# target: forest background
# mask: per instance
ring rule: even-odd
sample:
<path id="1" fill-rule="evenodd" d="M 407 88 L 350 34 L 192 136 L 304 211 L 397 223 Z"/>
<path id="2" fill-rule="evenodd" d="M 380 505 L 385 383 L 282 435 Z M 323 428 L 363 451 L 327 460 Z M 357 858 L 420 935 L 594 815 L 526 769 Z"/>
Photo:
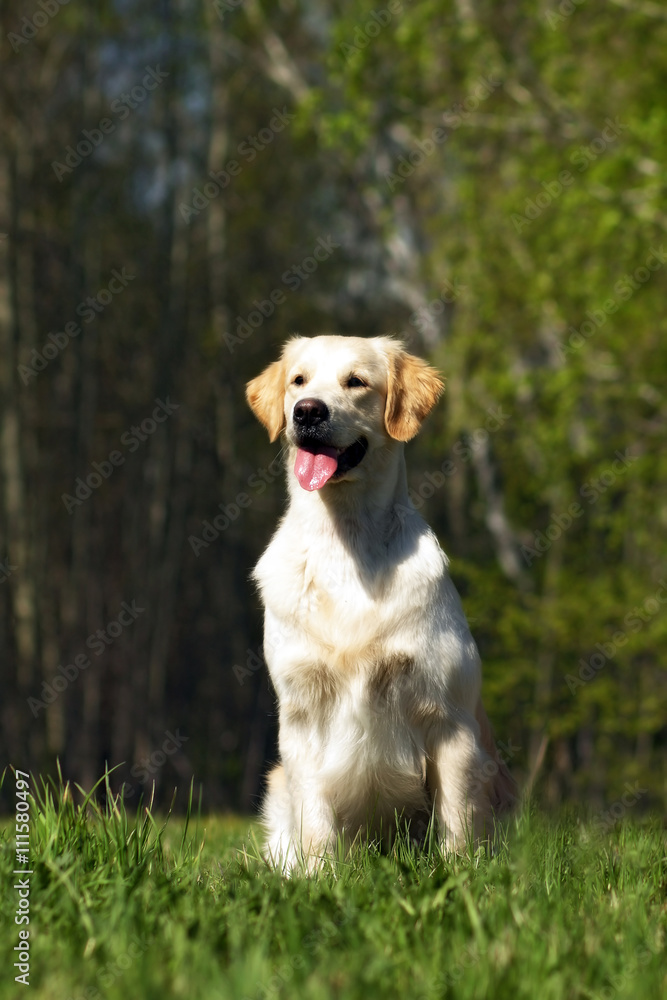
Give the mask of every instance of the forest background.
<path id="1" fill-rule="evenodd" d="M 667 8 L 650 0 L 426 0 L 375 4 L 242 0 L 98 3 L 11 0 L 0 7 L 0 668 L 2 680 L 0 764 L 62 775 L 89 788 L 108 765 L 131 803 L 155 786 L 158 804 L 201 786 L 204 809 L 254 810 L 276 742 L 275 704 L 261 656 L 261 608 L 248 576 L 285 506 L 282 462 L 245 405 L 244 388 L 293 333 L 395 334 L 444 371 L 447 393 L 407 455 L 412 498 L 442 540 L 483 658 L 488 707 L 506 759 L 549 808 L 571 801 L 598 811 L 665 806 L 667 579 L 666 551 L 667 295 Z"/>

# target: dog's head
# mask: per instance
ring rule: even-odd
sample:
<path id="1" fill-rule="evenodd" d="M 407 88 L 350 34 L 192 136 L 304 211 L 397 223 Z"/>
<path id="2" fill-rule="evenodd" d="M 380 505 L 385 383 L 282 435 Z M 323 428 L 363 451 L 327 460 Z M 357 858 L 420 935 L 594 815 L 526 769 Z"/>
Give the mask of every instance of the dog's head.
<path id="1" fill-rule="evenodd" d="M 319 489 L 329 483 L 360 478 L 372 455 L 394 441 L 405 442 L 414 437 L 443 390 L 443 384 L 437 372 L 422 360 L 406 352 L 401 343 L 386 337 L 365 338 L 338 336 L 320 336 L 312 338 L 295 337 L 287 343 L 280 358 L 247 384 L 248 403 L 274 442 L 283 430 L 296 452 L 294 471 L 301 486 L 310 491 Z"/>

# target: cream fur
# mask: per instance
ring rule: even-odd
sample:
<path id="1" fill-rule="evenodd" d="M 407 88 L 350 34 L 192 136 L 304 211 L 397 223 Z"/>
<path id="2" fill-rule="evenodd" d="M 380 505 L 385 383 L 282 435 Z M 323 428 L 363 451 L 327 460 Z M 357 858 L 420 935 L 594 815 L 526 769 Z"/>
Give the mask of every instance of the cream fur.
<path id="1" fill-rule="evenodd" d="M 408 500 L 403 441 L 412 437 L 443 389 L 437 373 L 389 338 L 321 337 L 290 340 L 281 358 L 248 385 L 248 401 L 275 439 L 283 414 L 288 456 L 289 508 L 254 572 L 265 606 L 265 656 L 279 701 L 280 763 L 270 774 L 264 810 L 268 856 L 275 865 L 288 871 L 303 862 L 312 869 L 337 840 L 390 832 L 396 812 L 415 821 L 434 812 L 445 847 L 460 850 L 469 831 L 476 840 L 485 835 L 494 808 L 510 804 L 513 783 L 504 767 L 494 769 L 502 781 L 488 781 L 490 753 L 495 759 L 492 734 L 480 700 L 480 659 L 437 538 Z M 363 460 L 343 478 L 311 493 L 301 488 L 293 471 L 296 452 L 293 408 L 304 397 L 321 399 L 329 406 L 331 442 L 345 448 L 363 434 L 370 444 Z M 365 381 L 365 388 L 346 387 L 351 373 Z"/>

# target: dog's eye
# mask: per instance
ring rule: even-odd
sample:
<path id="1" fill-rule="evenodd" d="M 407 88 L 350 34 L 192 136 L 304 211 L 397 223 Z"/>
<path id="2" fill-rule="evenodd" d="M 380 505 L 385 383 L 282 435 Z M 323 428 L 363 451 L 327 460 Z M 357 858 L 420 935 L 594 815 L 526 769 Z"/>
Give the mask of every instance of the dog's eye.
<path id="1" fill-rule="evenodd" d="M 350 376 L 346 383 L 348 388 L 365 387 L 368 385 L 362 379 L 356 376 Z"/>
<path id="2" fill-rule="evenodd" d="M 304 384 L 305 380 L 303 376 L 301 375 L 297 375 L 293 380 L 293 384 L 299 386 Z"/>

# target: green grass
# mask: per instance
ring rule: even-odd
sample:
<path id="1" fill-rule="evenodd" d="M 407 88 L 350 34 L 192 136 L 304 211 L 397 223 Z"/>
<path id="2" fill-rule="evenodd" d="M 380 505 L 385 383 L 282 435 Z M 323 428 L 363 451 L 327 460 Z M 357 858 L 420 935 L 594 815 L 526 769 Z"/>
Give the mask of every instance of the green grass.
<path id="1" fill-rule="evenodd" d="M 658 998 L 667 995 L 664 947 L 667 920 L 664 834 L 658 821 L 622 822 L 600 834 L 572 814 L 551 820 L 528 808 L 504 830 L 495 856 L 443 857 L 434 845 L 422 853 L 400 839 L 388 856 L 368 847 L 312 877 L 285 879 L 266 868 L 258 857 L 256 824 L 249 820 L 218 817 L 156 820 L 144 809 L 129 816 L 122 804 L 76 806 L 62 788 L 35 783 L 31 812 L 30 991 L 13 981 L 18 928 L 13 921 L 16 904 L 14 825 L 3 827 L 0 845 L 2 875 L 0 999 L 26 995 L 36 1000 L 133 1000 L 257 998 L 359 998 L 558 1000 L 562 998 Z M 14 775 L 6 774 L 5 783 L 13 789 Z"/>

